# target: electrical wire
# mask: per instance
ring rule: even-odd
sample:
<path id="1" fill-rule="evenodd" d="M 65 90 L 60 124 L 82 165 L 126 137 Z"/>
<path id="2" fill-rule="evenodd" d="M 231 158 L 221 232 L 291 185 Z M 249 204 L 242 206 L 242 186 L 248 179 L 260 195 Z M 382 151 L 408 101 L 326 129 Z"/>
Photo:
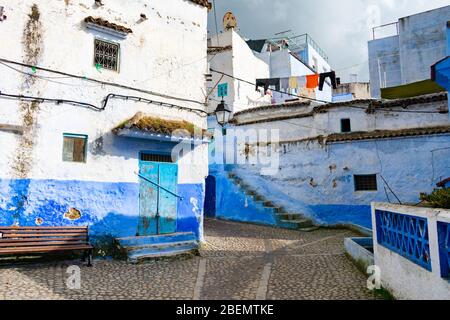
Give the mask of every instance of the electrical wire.
<path id="1" fill-rule="evenodd" d="M 33 77 L 53 83 L 63 85 L 75 87 L 97 87 L 102 86 L 101 84 L 89 86 L 88 85 L 72 84 L 64 82 L 57 81 L 52 79 L 69 79 L 72 77 L 48 77 L 34 74 L 25 72 L 13 67 L 8 65 L 8 64 L 1 62 L 0 61 L 0 65 L 2 65 L 10 69 L 27 76 Z"/>
<path id="2" fill-rule="evenodd" d="M 368 63 L 368 60 L 364 60 L 366 61 L 356 64 L 346 67 L 340 68 L 334 71 L 338 72 L 350 69 L 364 64 Z"/>
<path id="3" fill-rule="evenodd" d="M 164 98 L 193 103 L 205 106 L 204 102 L 188 99 L 173 96 L 142 89 L 120 84 L 115 83 L 111 82 L 103 81 L 88 77 L 76 75 L 60 71 L 47 68 L 40 67 L 27 64 L 2 58 L 0 58 L 0 62 L 12 64 L 30 68 L 34 68 L 37 70 L 43 71 L 73 78 L 87 81 L 97 83 L 103 85 L 113 86 L 118 88 L 125 89 L 157 96 Z M 32 76 L 37 76 L 33 74 Z"/>
<path id="4" fill-rule="evenodd" d="M 219 39 L 218 24 L 217 19 L 217 15 L 216 4 L 215 0 L 213 0 L 213 7 L 214 13 L 215 27 L 216 31 L 217 41 L 218 46 L 220 46 Z"/>
<path id="5" fill-rule="evenodd" d="M 400 113 L 406 113 L 425 114 L 441 114 L 446 113 L 448 112 L 440 111 L 429 111 L 409 110 L 396 110 L 388 109 L 382 108 L 384 109 L 377 108 L 372 109 L 375 111 L 389 112 Z M 356 109 L 360 109 L 367 110 L 369 109 L 365 107 L 351 106 L 349 105 L 345 107 Z"/>
<path id="6" fill-rule="evenodd" d="M 441 111 L 426 111 L 404 110 L 398 110 L 384 109 L 377 108 L 373 109 L 376 111 L 389 112 L 410 113 L 423 114 L 441 114 L 445 112 Z M 312 101 L 319 102 L 332 105 L 332 102 L 321 100 L 311 98 L 303 96 L 296 95 L 284 92 L 277 90 L 272 90 L 272 91 L 287 95 L 296 97 Z M 238 78 L 220 71 L 217 71 L 213 69 L 211 69 L 211 71 L 231 78 L 251 85 L 256 86 L 256 83 L 253 83 L 249 81 Z M 364 107 L 352 106 L 348 105 L 349 108 L 362 109 L 366 110 L 369 108 Z"/>
<path id="7" fill-rule="evenodd" d="M 31 96 L 18 94 L 13 94 L 5 93 L 0 91 L 0 98 L 2 97 L 10 99 L 15 99 L 20 100 L 41 102 L 42 103 L 47 102 L 59 104 L 67 104 L 71 105 L 84 107 L 98 111 L 104 111 L 107 107 L 110 100 L 113 99 L 132 100 L 130 101 L 140 102 L 157 105 L 164 107 L 176 108 L 182 110 L 193 112 L 207 116 L 208 114 L 206 111 L 172 104 L 159 101 L 151 100 L 146 98 L 134 96 L 123 95 L 110 93 L 106 97 L 103 101 L 101 106 L 99 107 L 92 104 L 73 100 L 55 98 L 51 98 Z"/>
<path id="8" fill-rule="evenodd" d="M 277 92 L 283 94 L 295 97 L 317 102 L 324 103 L 329 103 L 329 101 L 321 100 L 308 97 L 289 93 L 278 90 L 272 90 L 273 92 Z M 218 70 L 211 69 L 211 71 L 216 73 L 221 74 L 230 78 L 246 83 L 251 85 L 256 86 L 257 84 L 228 74 L 221 71 L 216 71 Z"/>

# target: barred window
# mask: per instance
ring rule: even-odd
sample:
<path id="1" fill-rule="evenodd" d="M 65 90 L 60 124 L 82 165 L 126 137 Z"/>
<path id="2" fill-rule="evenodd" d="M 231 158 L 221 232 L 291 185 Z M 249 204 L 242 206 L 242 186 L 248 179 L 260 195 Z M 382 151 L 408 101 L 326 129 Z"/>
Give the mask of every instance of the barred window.
<path id="1" fill-rule="evenodd" d="M 355 187 L 355 191 L 377 191 L 377 176 L 378 175 L 375 174 L 371 175 L 355 175 L 354 178 Z"/>
<path id="2" fill-rule="evenodd" d="M 100 67 L 109 70 L 118 71 L 119 59 L 120 45 L 115 43 L 108 42 L 97 39 L 95 39 L 95 45 L 94 62 L 96 67 Z"/>

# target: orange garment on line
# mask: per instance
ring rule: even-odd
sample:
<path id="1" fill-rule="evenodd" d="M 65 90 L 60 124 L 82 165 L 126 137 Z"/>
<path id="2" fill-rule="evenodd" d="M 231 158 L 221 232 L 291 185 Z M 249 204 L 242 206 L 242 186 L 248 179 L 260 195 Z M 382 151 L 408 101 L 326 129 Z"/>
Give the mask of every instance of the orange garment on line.
<path id="1" fill-rule="evenodd" d="M 319 74 L 314 74 L 312 75 L 307 75 L 306 78 L 307 81 L 306 86 L 307 89 L 316 89 L 319 85 Z"/>

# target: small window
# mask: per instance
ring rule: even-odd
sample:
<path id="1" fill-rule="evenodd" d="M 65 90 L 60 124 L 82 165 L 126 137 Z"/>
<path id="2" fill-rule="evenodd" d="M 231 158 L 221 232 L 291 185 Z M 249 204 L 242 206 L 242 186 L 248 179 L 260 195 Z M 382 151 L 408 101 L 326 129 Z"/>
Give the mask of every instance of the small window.
<path id="1" fill-rule="evenodd" d="M 94 61 L 94 66 L 114 71 L 118 71 L 120 46 L 118 44 L 95 39 L 94 48 L 95 46 Z"/>
<path id="2" fill-rule="evenodd" d="M 313 70 L 316 72 L 318 72 L 319 69 L 318 62 L 317 58 L 313 57 Z"/>
<path id="3" fill-rule="evenodd" d="M 355 191 L 377 191 L 377 175 L 375 174 L 373 175 L 355 175 L 354 177 L 355 187 Z"/>
<path id="4" fill-rule="evenodd" d="M 172 163 L 174 162 L 171 155 L 149 154 L 151 153 L 141 153 L 140 160 L 146 162 L 151 162 L 168 163 Z"/>
<path id="5" fill-rule="evenodd" d="M 351 132 L 351 123 L 350 119 L 341 119 L 341 132 L 343 133 L 347 133 Z"/>
<path id="6" fill-rule="evenodd" d="M 68 162 L 78 162 L 82 163 L 86 162 L 87 146 L 87 135 L 80 135 L 64 134 L 63 143 L 63 161 Z"/>

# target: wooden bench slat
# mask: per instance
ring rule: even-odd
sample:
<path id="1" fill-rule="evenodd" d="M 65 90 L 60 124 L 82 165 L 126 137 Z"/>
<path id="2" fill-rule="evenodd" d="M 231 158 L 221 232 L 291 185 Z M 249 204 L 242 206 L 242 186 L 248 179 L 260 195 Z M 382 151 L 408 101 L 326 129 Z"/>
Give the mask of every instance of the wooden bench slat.
<path id="1" fill-rule="evenodd" d="M 34 226 L 26 227 L 6 227 L 0 226 L 0 230 L 11 230 L 30 229 L 88 229 L 88 227 L 86 226 L 57 226 L 53 227 L 47 226 L 38 226 L 32 227 Z"/>
<path id="2" fill-rule="evenodd" d="M 92 246 L 88 245 L 75 245 L 71 246 L 64 246 L 42 247 L 26 247 L 18 248 L 0 249 L 0 254 L 18 254 L 35 253 L 56 252 L 60 252 L 70 250 L 88 250 L 93 248 Z"/>
<path id="3" fill-rule="evenodd" d="M 3 234 L 3 238 L 18 238 L 37 237 L 43 237 L 41 236 L 50 237 L 58 237 L 70 235 L 71 236 L 78 236 L 81 234 L 77 233 L 54 233 L 38 234 L 35 233 L 31 234 Z"/>
<path id="4" fill-rule="evenodd" d="M 35 242 L 25 242 L 5 243 L 1 243 L 0 241 L 0 248 L 21 247 L 43 246 L 62 245 L 80 245 L 80 244 L 84 245 L 88 245 L 86 239 L 82 239 L 84 240 L 70 241 L 53 241 L 41 242 L 43 241 Z"/>
<path id="5" fill-rule="evenodd" d="M 54 238 L 48 237 L 23 238 L 19 239 L 9 238 L 0 239 L 0 247 L 2 243 L 8 243 L 27 242 L 54 241 L 60 240 L 63 241 L 72 241 L 83 240 L 87 240 L 87 237 L 77 236 L 69 236 L 65 237 L 52 237 Z"/>
<path id="6" fill-rule="evenodd" d="M 89 235 L 87 226 L 77 227 L 72 226 L 68 227 L 61 226 L 59 227 L 43 227 L 37 226 L 35 227 L 0 227 L 1 238 L 0 239 L 0 255 L 11 255 L 34 254 L 54 252 L 79 251 L 88 251 L 88 266 L 91 266 L 92 253 L 93 247 L 89 243 Z"/>
<path id="7" fill-rule="evenodd" d="M 77 230 L 32 230 L 24 230 L 18 231 L 20 230 L 15 231 L 15 230 L 8 231 L 4 231 L 0 230 L 3 234 L 18 234 L 37 233 L 43 234 L 50 233 L 70 233 L 87 234 L 87 231 Z"/>

